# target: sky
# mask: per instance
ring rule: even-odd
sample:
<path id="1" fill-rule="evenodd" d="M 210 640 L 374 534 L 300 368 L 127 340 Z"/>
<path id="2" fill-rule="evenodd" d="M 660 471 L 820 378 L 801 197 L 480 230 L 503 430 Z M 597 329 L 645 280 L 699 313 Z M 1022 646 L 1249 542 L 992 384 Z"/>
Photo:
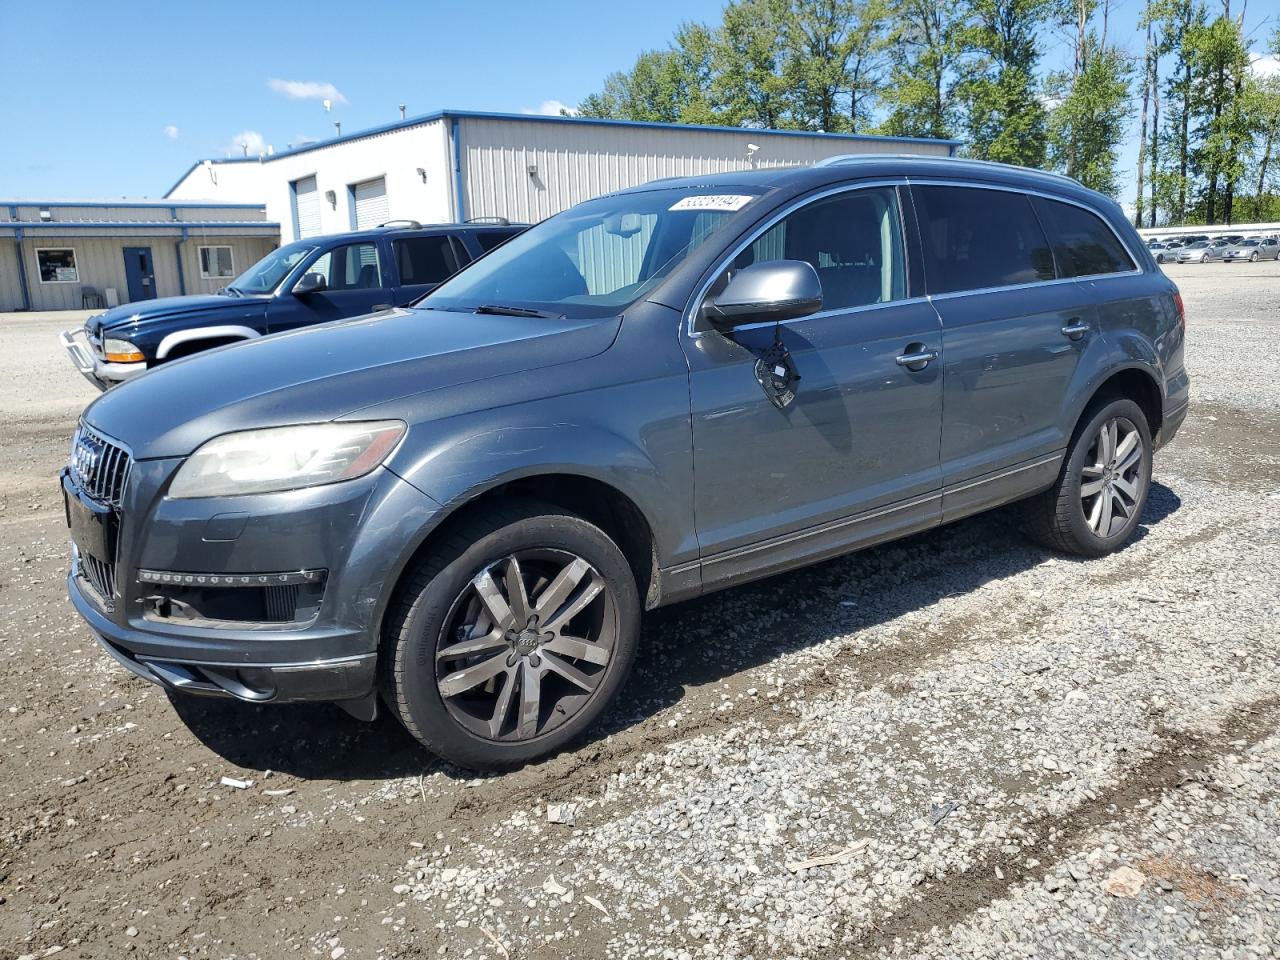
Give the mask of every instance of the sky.
<path id="1" fill-rule="evenodd" d="M 200 3 L 136 1 L 126 4 L 64 0 L 54 16 L 47 0 L 0 0 L 0 36 L 7 40 L 0 63 L 0 198 L 158 198 L 196 159 L 251 153 L 333 135 L 336 120 L 346 133 L 397 120 L 403 102 L 410 117 L 448 108 L 516 112 L 557 112 L 598 89 L 607 73 L 629 67 L 641 49 L 665 47 L 680 23 L 689 20 L 717 23 L 724 0 L 649 0 L 632 4 L 581 0 L 364 3 L 316 1 L 300 4 L 227 0 Z M 1113 0 L 1110 34 L 1136 55 L 1143 44 L 1136 23 L 1142 0 Z M 1246 27 L 1260 52 L 1280 13 L 1273 0 L 1250 0 Z M 1064 63 L 1070 54 L 1066 36 L 1046 29 L 1048 67 Z M 1128 199 L 1136 150 L 1136 125 L 1123 154 Z"/>

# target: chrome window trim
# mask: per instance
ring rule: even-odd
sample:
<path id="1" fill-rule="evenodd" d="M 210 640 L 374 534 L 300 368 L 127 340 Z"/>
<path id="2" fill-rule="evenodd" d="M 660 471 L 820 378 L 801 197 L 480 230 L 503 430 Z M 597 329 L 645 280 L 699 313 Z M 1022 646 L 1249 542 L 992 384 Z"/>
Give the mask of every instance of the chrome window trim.
<path id="1" fill-rule="evenodd" d="M 685 309 L 685 332 L 687 337 L 695 340 L 708 333 L 716 333 L 715 329 L 697 330 L 695 324 L 698 308 L 710 287 L 731 262 L 751 244 L 780 221 L 802 207 L 839 194 L 865 189 L 909 186 L 908 177 L 899 177 L 838 184 L 793 200 L 781 208 L 717 261 L 706 280 L 701 284 Z M 928 302 L 927 295 L 865 305 L 821 311 L 784 321 L 765 321 L 735 326 L 734 330 L 746 330 L 810 320 L 907 304 Z M 904 281 L 910 284 L 910 244 L 903 204 L 899 198 L 897 203 L 903 250 Z"/>
<path id="2" fill-rule="evenodd" d="M 955 186 L 1037 196 L 1049 200 L 1075 206 L 1095 216 L 1104 224 L 1136 266 L 1133 270 L 1057 278 L 1053 280 L 1032 281 L 1021 284 L 1004 285 L 930 295 L 930 299 L 939 299 L 968 294 L 1020 288 L 1055 283 L 1135 276 L 1145 273 L 1133 249 L 1098 210 L 1086 203 L 1037 189 L 950 179 L 934 178 L 915 179 L 908 177 L 911 186 Z M 1051 247 L 1053 242 L 1045 225 L 1041 223 L 1041 228 Z"/>

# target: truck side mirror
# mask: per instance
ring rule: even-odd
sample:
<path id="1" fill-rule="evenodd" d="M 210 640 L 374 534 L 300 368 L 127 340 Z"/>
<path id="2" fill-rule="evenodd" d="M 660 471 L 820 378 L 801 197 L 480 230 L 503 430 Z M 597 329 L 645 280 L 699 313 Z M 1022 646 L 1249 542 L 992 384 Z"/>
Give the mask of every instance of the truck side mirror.
<path id="1" fill-rule="evenodd" d="M 325 275 L 318 273 L 310 272 L 303 275 L 295 284 L 292 291 L 295 296 L 304 297 L 324 290 L 327 286 Z"/>

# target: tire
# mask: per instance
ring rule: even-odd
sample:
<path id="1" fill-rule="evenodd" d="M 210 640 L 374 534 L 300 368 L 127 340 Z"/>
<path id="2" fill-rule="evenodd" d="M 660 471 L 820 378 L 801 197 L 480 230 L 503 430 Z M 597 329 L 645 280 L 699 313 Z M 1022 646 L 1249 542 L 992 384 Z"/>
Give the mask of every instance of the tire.
<path id="1" fill-rule="evenodd" d="M 1251 254 L 1250 258 L 1250 262 L 1255 263 L 1259 262 L 1259 256 L 1256 251 Z"/>
<path id="2" fill-rule="evenodd" d="M 1058 480 L 1049 490 L 1024 502 L 1024 527 L 1030 536 L 1054 550 L 1089 557 L 1100 557 L 1121 548 L 1131 537 L 1139 524 L 1151 485 L 1152 441 L 1145 414 L 1133 399 L 1112 396 L 1096 399 L 1086 410 L 1069 446 Z M 1131 431 L 1141 446 L 1131 467 L 1117 471 L 1116 462 L 1133 454 L 1112 457 L 1108 463 L 1099 447 L 1103 427 L 1117 426 L 1117 447 L 1126 446 Z M 1088 495 L 1087 488 L 1100 485 L 1098 492 Z M 1100 507 L 1100 498 L 1111 497 L 1111 502 Z"/>
<path id="3" fill-rule="evenodd" d="M 412 736 L 434 753 L 465 768 L 493 770 L 511 769 L 560 749 L 585 731 L 611 703 L 630 672 L 639 639 L 640 601 L 633 571 L 618 546 L 598 527 L 557 507 L 534 501 L 516 501 L 460 521 L 447 531 L 431 554 L 408 571 L 391 602 L 379 658 L 381 695 Z M 439 651 L 451 647 L 463 655 L 440 658 Z"/>

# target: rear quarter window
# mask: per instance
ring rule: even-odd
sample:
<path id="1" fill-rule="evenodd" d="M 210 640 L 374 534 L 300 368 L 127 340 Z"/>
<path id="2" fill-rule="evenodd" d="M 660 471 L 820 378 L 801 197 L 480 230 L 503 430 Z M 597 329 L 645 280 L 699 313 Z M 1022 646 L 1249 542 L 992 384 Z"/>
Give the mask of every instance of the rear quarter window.
<path id="1" fill-rule="evenodd" d="M 415 284 L 434 284 L 442 282 L 458 270 L 460 265 L 450 237 L 446 235 L 406 238 L 394 242 L 401 283 L 406 285 Z"/>
<path id="2" fill-rule="evenodd" d="M 1033 202 L 1051 239 L 1059 274 L 1063 277 L 1080 277 L 1133 271 L 1137 267 L 1111 228 L 1097 215 L 1083 208 L 1071 204 L 1035 197 Z"/>
<path id="3" fill-rule="evenodd" d="M 950 186 L 913 186 L 924 251 L 926 282 L 930 293 L 939 294 L 1021 284 L 1055 279 L 1054 262 L 1047 239 L 1025 194 L 1006 190 Z"/>
<path id="4" fill-rule="evenodd" d="M 520 232 L 519 230 L 507 231 L 491 230 L 493 231 L 480 231 L 475 234 L 475 238 L 482 250 L 487 253 L 499 246 Z"/>

